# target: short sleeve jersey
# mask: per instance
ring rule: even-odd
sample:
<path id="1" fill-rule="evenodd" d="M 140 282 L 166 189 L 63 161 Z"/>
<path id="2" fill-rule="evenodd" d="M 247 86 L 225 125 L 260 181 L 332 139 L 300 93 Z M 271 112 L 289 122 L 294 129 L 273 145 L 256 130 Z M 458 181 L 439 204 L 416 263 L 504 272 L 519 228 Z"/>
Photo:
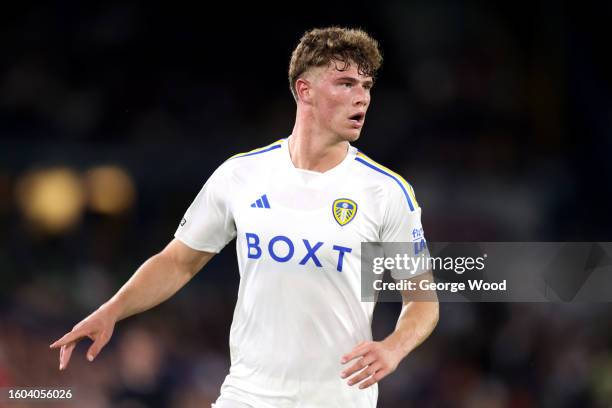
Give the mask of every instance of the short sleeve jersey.
<path id="1" fill-rule="evenodd" d="M 193 249 L 217 253 L 235 237 L 240 279 L 239 290 L 230 333 L 231 369 L 221 389 L 221 396 L 259 407 L 376 407 L 377 386 L 363 390 L 346 385 L 340 374 L 344 367 L 339 360 L 358 343 L 372 339 L 371 326 L 374 303 L 361 301 L 360 256 L 362 242 L 412 242 L 423 239 L 421 213 L 412 188 L 403 178 L 350 146 L 343 161 L 335 167 L 323 173 L 294 168 L 288 149 L 288 139 L 283 139 L 268 146 L 230 158 L 213 173 L 188 209 L 175 234 L 176 238 Z"/>

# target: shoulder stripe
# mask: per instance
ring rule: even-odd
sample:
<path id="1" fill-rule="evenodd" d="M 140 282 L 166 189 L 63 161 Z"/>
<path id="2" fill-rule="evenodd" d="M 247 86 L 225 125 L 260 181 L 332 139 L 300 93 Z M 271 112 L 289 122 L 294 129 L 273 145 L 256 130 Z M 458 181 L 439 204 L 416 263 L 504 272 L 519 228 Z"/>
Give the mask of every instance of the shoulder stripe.
<path id="1" fill-rule="evenodd" d="M 281 139 L 267 146 L 255 149 L 248 152 L 243 153 L 239 153 L 229 158 L 228 160 L 230 160 L 241 157 L 245 157 L 259 154 L 263 153 L 280 148 L 282 143 L 282 141 L 285 139 Z"/>
<path id="2" fill-rule="evenodd" d="M 410 210 L 414 212 L 415 208 L 419 208 L 418 204 L 416 200 L 412 186 L 408 183 L 398 174 L 374 161 L 367 156 L 360 152 L 358 152 L 355 160 L 378 172 L 390 177 L 399 185 L 403 192 L 407 200 Z"/>

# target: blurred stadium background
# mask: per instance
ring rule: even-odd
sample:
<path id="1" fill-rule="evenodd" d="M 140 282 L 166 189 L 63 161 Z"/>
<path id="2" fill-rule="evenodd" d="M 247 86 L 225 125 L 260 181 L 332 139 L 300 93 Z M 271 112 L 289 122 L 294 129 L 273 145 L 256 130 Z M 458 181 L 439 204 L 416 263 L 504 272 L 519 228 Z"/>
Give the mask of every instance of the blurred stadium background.
<path id="1" fill-rule="evenodd" d="M 611 241 L 612 101 L 609 50 L 611 3 L 583 1 L 570 7 L 554 1 L 519 3 L 424 1 L 357 2 L 322 5 L 307 3 L 267 13 L 264 5 L 187 8 L 131 2 L 108 2 L 94 6 L 72 1 L 7 8 L 0 17 L 0 270 L 0 386 L 71 386 L 83 407 L 205 407 L 215 399 L 229 365 L 228 336 L 238 283 L 233 243 L 173 299 L 154 310 L 120 323 L 110 344 L 92 365 L 84 360 L 85 343 L 76 350 L 67 372 L 57 372 L 57 354 L 47 346 L 110 296 L 142 262 L 169 242 L 184 212 L 210 173 L 226 158 L 289 135 L 295 110 L 286 79 L 289 55 L 305 29 L 333 24 L 363 27 L 380 40 L 385 58 L 364 132 L 356 146 L 412 182 L 424 211 L 423 222 L 429 241 Z M 611 305 L 610 304 L 442 304 L 440 323 L 430 339 L 381 384 L 379 407 L 609 407 L 612 403 Z M 375 313 L 374 333 L 378 340 L 392 330 L 400 305 L 380 304 Z"/>

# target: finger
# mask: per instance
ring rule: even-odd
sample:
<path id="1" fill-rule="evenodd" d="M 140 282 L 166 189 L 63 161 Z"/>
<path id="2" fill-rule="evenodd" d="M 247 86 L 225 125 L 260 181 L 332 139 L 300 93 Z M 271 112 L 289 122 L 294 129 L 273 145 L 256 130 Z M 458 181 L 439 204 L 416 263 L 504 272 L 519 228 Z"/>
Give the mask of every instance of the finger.
<path id="1" fill-rule="evenodd" d="M 61 338 L 50 345 L 50 348 L 57 348 L 84 337 L 84 336 L 83 332 L 79 331 L 72 331 L 66 334 Z"/>
<path id="2" fill-rule="evenodd" d="M 368 378 L 375 374 L 381 367 L 379 364 L 374 364 L 365 368 L 351 378 L 349 379 L 348 384 L 350 386 L 359 383 L 367 378 Z"/>
<path id="3" fill-rule="evenodd" d="M 367 354 L 367 355 L 363 357 L 358 360 L 352 365 L 341 373 L 341 378 L 345 378 L 362 369 L 373 363 L 376 359 L 371 354 Z"/>
<path id="4" fill-rule="evenodd" d="M 108 340 L 107 341 L 106 337 L 101 334 L 95 338 L 93 343 L 90 347 L 87 353 L 87 358 L 90 362 L 94 360 L 99 353 L 106 344 Z"/>
<path id="5" fill-rule="evenodd" d="M 363 342 L 358 345 L 349 353 L 343 356 L 340 363 L 344 364 L 358 357 L 360 357 L 366 354 L 369 350 L 369 348 L 371 344 L 370 342 Z"/>
<path id="6" fill-rule="evenodd" d="M 369 387 L 374 384 L 375 384 L 387 375 L 387 372 L 384 370 L 379 370 L 373 375 L 368 379 L 359 385 L 359 389 L 364 389 Z"/>
<path id="7" fill-rule="evenodd" d="M 71 357 L 73 351 L 76 345 L 76 341 L 68 344 L 61 347 L 60 352 L 60 364 L 59 369 L 62 370 L 66 369 Z"/>

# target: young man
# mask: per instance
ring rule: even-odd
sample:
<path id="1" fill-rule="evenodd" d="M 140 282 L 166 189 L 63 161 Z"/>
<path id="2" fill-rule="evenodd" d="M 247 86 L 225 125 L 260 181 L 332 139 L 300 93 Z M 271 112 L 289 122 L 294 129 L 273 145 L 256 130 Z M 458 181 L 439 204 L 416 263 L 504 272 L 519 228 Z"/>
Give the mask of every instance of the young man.
<path id="1" fill-rule="evenodd" d="M 371 322 L 374 304 L 360 301 L 360 243 L 365 242 L 415 241 L 414 230 L 421 231 L 420 210 L 411 187 L 398 175 L 368 158 L 348 143 L 358 140 L 370 102 L 373 78 L 382 61 L 377 42 L 361 30 L 326 28 L 307 31 L 292 54 L 289 72 L 290 87 L 298 106 L 293 134 L 266 147 L 232 157 L 213 173 L 185 214 L 172 242 L 160 253 L 147 260 L 115 296 L 50 347 L 60 349 L 60 370 L 66 367 L 76 343 L 85 336 L 95 340 L 86 355 L 91 362 L 108 341 L 117 321 L 155 306 L 175 293 L 235 237 L 241 281 L 230 336 L 231 366 L 215 408 L 248 407 L 376 407 L 378 381 L 393 372 L 403 358 L 429 336 L 438 319 L 438 302 L 413 302 L 406 296 L 395 331 L 382 341 L 372 341 Z"/>

